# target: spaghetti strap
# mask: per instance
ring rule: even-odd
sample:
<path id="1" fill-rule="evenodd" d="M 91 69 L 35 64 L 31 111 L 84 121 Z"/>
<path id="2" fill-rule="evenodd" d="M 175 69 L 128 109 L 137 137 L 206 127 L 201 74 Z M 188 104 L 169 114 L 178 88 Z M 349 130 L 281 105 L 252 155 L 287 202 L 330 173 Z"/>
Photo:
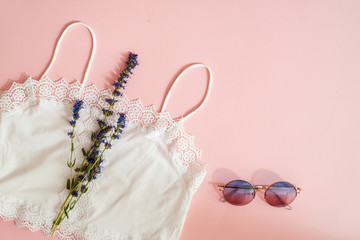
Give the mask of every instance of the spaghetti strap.
<path id="1" fill-rule="evenodd" d="M 54 62 L 60 47 L 62 41 L 66 33 L 72 26 L 79 25 L 85 26 L 89 31 L 91 35 L 92 39 L 92 48 L 90 58 L 88 61 L 85 73 L 83 77 L 79 95 L 80 94 L 81 95 L 86 83 L 89 71 L 91 67 L 96 49 L 96 39 L 95 34 L 92 28 L 88 25 L 82 22 L 76 22 L 69 24 L 62 33 L 57 43 L 51 60 L 48 66 L 42 75 L 40 79 L 44 78 L 47 74 L 52 66 Z"/>
<path id="2" fill-rule="evenodd" d="M 177 77 L 171 86 L 168 92 L 162 105 L 161 112 L 165 111 L 169 96 L 170 96 L 175 85 L 178 80 L 183 74 L 189 70 L 196 68 L 203 67 L 207 69 L 209 74 L 208 81 L 208 83 L 206 93 L 204 97 L 198 107 L 197 106 L 194 110 L 187 114 L 182 117 L 183 121 L 187 119 L 200 110 L 200 108 L 204 105 L 207 100 L 212 86 L 213 76 L 211 69 L 207 65 L 203 64 L 193 64 L 184 69 Z"/>

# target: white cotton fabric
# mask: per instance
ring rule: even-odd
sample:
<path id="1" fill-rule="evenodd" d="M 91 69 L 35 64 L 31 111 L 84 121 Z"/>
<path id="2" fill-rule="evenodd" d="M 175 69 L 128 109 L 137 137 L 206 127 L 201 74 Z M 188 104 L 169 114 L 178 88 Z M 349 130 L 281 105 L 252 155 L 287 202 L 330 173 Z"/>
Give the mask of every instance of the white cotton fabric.
<path id="1" fill-rule="evenodd" d="M 139 100 L 129 101 L 124 95 L 114 108 L 118 111 L 126 112 L 128 116 L 127 126 L 121 137 L 106 154 L 102 173 L 72 211 L 69 219 L 62 222 L 55 234 L 62 239 L 116 239 L 120 240 L 157 239 L 171 240 L 179 238 L 192 196 L 205 176 L 205 164 L 200 161 L 200 150 L 194 146 L 192 137 L 184 132 L 181 120 L 173 120 L 168 113 L 158 113 L 153 106 L 144 107 Z M 41 230 L 48 235 L 53 221 L 61 204 L 66 196 L 65 183 L 70 174 L 66 164 L 70 151 L 70 140 L 66 133 L 71 129 L 68 121 L 71 117 L 73 101 L 81 89 L 80 83 L 69 84 L 63 80 L 55 82 L 47 78 L 38 81 L 30 78 L 23 84 L 14 83 L 9 90 L 0 94 L 0 216 L 6 220 L 15 220 L 19 226 L 27 226 L 31 231 Z M 85 108 L 80 112 L 81 116 L 76 127 L 75 150 L 78 165 L 82 160 L 81 147 L 89 148 L 91 131 L 97 129 L 96 117 L 101 117 L 101 108 L 106 105 L 104 98 L 110 95 L 109 91 L 99 91 L 92 85 L 83 90 Z"/>

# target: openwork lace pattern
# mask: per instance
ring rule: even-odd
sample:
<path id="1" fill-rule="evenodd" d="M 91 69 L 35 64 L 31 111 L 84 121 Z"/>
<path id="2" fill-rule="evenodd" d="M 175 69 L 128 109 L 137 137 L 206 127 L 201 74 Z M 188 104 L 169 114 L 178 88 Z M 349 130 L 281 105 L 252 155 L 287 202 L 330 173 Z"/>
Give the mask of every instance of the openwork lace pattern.
<path id="1" fill-rule="evenodd" d="M 40 230 L 45 234 L 49 236 L 51 235 L 51 229 L 52 222 L 57 213 L 51 212 L 37 205 L 35 205 L 25 200 L 7 196 L 0 196 L 0 215 L 5 221 L 14 220 L 19 227 L 26 227 L 32 232 Z M 60 239 L 73 240 L 79 239 L 94 240 L 128 240 L 128 236 L 125 234 L 116 233 L 108 230 L 100 229 L 95 226 L 86 226 L 80 222 L 72 222 L 64 221 L 62 225 L 57 229 L 56 234 Z"/>
<path id="2" fill-rule="evenodd" d="M 201 155 L 201 150 L 194 145 L 194 137 L 186 133 L 183 127 L 182 119 L 172 119 L 169 113 L 165 112 L 158 113 L 154 106 L 143 106 L 140 100 L 128 100 L 125 94 L 117 103 L 114 107 L 114 110 L 127 113 L 127 120 L 129 125 L 141 128 L 149 134 L 161 136 L 169 147 L 173 159 L 183 176 L 189 185 L 189 190 L 192 195 L 195 192 L 203 180 L 206 174 L 205 165 L 200 159 Z M 54 101 L 71 105 L 76 98 L 82 98 L 86 107 L 94 108 L 94 114 L 107 105 L 104 99 L 111 95 L 111 90 L 106 90 L 100 91 L 93 85 L 87 87 L 81 91 L 81 84 L 78 82 L 69 83 L 62 79 L 57 81 L 53 81 L 47 77 L 40 80 L 35 80 L 30 77 L 23 83 L 18 83 L 14 82 L 9 90 L 0 92 L 0 115 L 42 102 Z M 6 220 L 15 220 L 18 225 L 27 227 L 32 231 L 41 230 L 48 235 L 50 234 L 49 230 L 52 223 L 53 216 L 38 206 L 34 206 L 27 202 L 17 199 L 4 197 L 0 199 L 0 216 Z M 127 236 L 105 230 L 97 229 L 93 227 L 69 224 L 64 223 L 63 226 L 55 233 L 62 239 L 117 239 L 119 240 L 128 239 Z M 91 130 L 96 125 L 94 120 L 89 119 L 84 126 L 86 130 Z M 92 203 L 90 197 L 83 200 L 82 207 L 84 209 Z M 79 138 L 82 146 L 86 146 L 88 137 L 84 136 Z M 86 217 L 86 211 L 76 213 L 78 218 Z M 96 191 L 96 184 L 94 184 L 93 191 Z"/>

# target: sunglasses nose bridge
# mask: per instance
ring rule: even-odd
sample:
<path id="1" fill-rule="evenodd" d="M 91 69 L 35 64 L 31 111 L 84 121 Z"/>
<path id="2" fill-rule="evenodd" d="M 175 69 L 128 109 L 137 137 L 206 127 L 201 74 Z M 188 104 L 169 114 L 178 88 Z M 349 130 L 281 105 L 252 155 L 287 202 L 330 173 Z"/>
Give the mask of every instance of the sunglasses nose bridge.
<path id="1" fill-rule="evenodd" d="M 268 186 L 266 185 L 254 185 L 255 190 L 261 192 L 265 192 Z"/>

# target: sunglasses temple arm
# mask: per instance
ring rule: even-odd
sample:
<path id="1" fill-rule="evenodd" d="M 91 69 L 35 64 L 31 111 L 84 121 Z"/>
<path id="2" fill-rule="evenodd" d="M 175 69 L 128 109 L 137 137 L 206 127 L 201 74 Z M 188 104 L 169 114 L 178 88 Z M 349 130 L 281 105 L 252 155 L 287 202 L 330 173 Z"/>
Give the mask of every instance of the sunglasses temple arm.
<path id="1" fill-rule="evenodd" d="M 227 193 L 227 197 L 231 197 L 232 195 L 236 193 L 236 191 L 240 188 L 238 187 L 234 187 L 230 186 L 226 188 L 233 188 L 233 190 L 229 193 Z M 226 187 L 222 185 L 218 185 L 217 188 L 217 189 L 223 193 L 224 193 L 224 187 Z"/>
<path id="2" fill-rule="evenodd" d="M 228 192 L 227 197 L 231 197 L 232 196 L 236 193 L 237 189 L 238 188 L 233 188 L 233 189 L 229 194 Z M 225 198 L 225 195 L 224 196 Z"/>
<path id="3" fill-rule="evenodd" d="M 283 203 L 285 208 L 288 210 L 292 210 L 292 207 L 289 205 L 284 201 L 283 200 L 278 194 L 275 193 L 277 192 L 271 191 L 272 192 L 273 192 L 276 197 Z"/>

